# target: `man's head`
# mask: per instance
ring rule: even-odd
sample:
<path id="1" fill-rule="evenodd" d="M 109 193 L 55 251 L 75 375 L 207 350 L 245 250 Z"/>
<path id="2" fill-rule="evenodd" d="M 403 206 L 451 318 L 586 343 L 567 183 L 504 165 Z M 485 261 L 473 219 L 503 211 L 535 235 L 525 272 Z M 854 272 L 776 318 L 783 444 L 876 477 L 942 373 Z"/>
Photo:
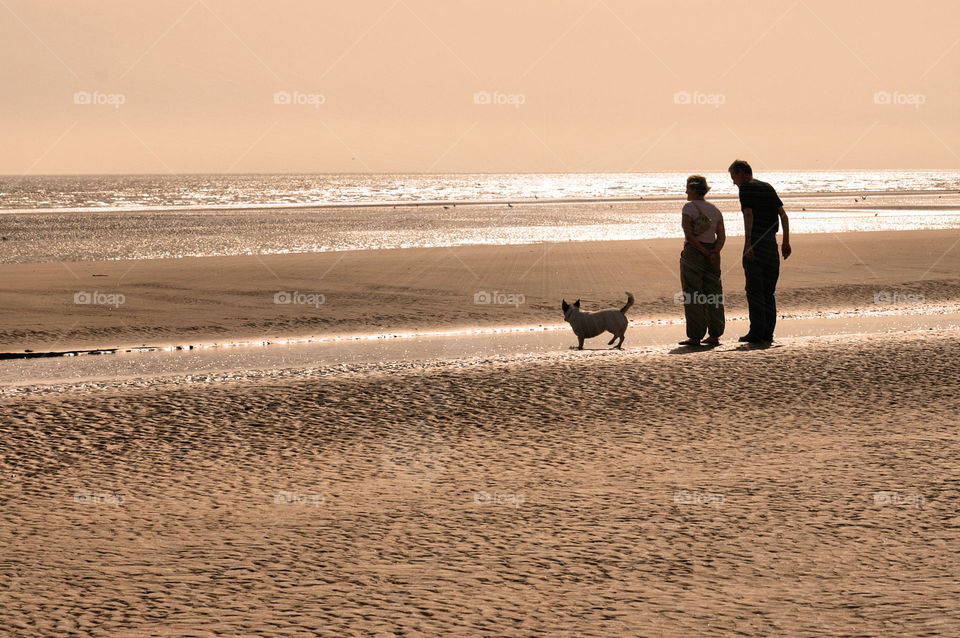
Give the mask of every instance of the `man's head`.
<path id="1" fill-rule="evenodd" d="M 733 162 L 728 169 L 733 183 L 739 186 L 751 180 L 753 175 L 752 168 L 748 162 L 738 159 Z"/>

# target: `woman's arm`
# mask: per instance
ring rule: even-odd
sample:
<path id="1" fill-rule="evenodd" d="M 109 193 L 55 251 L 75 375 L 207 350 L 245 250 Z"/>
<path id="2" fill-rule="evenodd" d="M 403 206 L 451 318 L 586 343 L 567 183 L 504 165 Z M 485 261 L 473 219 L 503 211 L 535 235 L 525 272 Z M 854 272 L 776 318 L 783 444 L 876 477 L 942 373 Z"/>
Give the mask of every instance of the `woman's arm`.
<path id="1" fill-rule="evenodd" d="M 718 222 L 716 233 L 717 237 L 715 245 L 714 250 L 719 253 L 722 249 L 725 243 L 725 228 L 724 223 L 722 217 Z"/>
<path id="2" fill-rule="evenodd" d="M 704 254 L 709 256 L 709 251 L 697 240 L 693 233 L 692 225 L 694 220 L 688 215 L 682 214 L 682 228 L 683 228 L 686 241 L 693 245 L 695 249 Z"/>

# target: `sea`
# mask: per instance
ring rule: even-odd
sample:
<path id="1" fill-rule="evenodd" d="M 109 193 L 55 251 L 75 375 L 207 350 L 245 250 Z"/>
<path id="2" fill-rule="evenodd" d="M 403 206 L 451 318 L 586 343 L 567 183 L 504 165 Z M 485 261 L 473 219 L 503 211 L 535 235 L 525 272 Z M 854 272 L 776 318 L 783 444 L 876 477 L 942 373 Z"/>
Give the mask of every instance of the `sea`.
<path id="1" fill-rule="evenodd" d="M 681 236 L 679 217 L 688 172 L 650 172 L 646 173 L 372 174 L 108 175 L 0 176 L 0 263 L 172 258 L 490 244 L 496 245 L 562 241 L 626 240 Z M 773 184 L 785 199 L 793 233 L 960 228 L 960 170 L 832 171 L 767 171 L 757 177 Z M 708 196 L 726 214 L 728 235 L 742 233 L 734 185 L 726 173 L 702 172 L 713 188 Z"/>

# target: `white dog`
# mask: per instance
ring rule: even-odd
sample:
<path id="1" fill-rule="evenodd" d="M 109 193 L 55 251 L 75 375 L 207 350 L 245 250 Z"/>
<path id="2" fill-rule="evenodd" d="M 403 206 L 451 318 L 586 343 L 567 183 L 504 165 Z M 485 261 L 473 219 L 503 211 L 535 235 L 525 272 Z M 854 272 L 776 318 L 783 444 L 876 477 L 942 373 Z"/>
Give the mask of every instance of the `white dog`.
<path id="1" fill-rule="evenodd" d="M 620 349 L 624 340 L 624 333 L 628 326 L 628 321 L 625 315 L 626 311 L 635 303 L 633 293 L 627 292 L 627 304 L 619 310 L 612 309 L 591 313 L 581 313 L 580 308 L 580 299 L 570 305 L 562 299 L 562 309 L 564 313 L 564 318 L 571 326 L 579 341 L 578 349 L 582 351 L 585 339 L 594 337 L 606 331 L 610 332 L 614 335 L 607 345 L 612 345 L 619 337 L 619 342 L 615 347 Z"/>

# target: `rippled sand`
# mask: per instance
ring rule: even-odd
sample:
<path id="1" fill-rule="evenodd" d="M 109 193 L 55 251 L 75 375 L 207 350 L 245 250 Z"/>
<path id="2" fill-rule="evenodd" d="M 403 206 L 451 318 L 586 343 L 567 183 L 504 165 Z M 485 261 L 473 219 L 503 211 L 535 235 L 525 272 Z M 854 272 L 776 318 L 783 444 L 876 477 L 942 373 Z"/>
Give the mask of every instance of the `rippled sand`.
<path id="1" fill-rule="evenodd" d="M 644 635 L 954 635 L 960 632 L 960 539 L 956 365 L 960 349 L 956 331 L 789 339 L 769 350 L 741 350 L 734 346 L 687 355 L 674 351 L 557 353 L 523 362 L 436 366 L 418 370 L 293 377 L 120 392 L 76 392 L 0 403 L 3 516 L 0 520 L 0 626 L 14 635 Z"/>

